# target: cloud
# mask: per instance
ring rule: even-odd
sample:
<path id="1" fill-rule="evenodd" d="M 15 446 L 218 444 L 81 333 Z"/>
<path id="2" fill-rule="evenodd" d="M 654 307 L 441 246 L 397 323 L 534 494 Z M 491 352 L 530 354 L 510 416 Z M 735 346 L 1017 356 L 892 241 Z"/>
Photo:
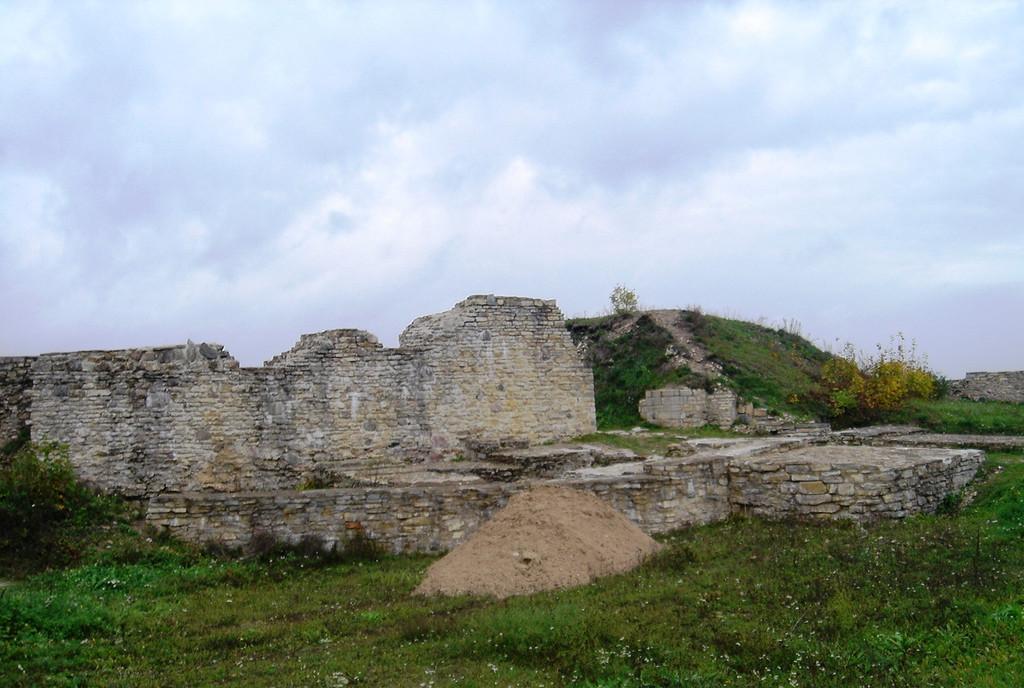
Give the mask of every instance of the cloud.
<path id="1" fill-rule="evenodd" d="M 1024 236 L 1020 233 L 1024 107 L 1024 10 L 1012 3 L 706 3 L 314 3 L 289 7 L 233 2 L 110 3 L 97 8 L 57 2 L 10 2 L 0 8 L 0 282 L 4 294 L 0 354 L 214 338 L 248 364 L 287 348 L 302 331 L 342 326 L 367 327 L 391 342 L 413 316 L 447 307 L 473 291 L 555 296 L 569 313 L 596 312 L 616 282 L 627 282 L 652 306 L 692 304 L 767 319 L 798 318 L 819 338 L 842 336 L 866 347 L 891 335 L 885 313 L 910 314 L 923 348 L 942 349 L 931 361 L 946 372 L 1024 364 L 978 338 L 948 349 L 949 309 L 971 307 L 970 327 L 993 326 L 1020 340 L 1024 325 L 1006 325 L 1006 308 L 1024 307 Z"/>

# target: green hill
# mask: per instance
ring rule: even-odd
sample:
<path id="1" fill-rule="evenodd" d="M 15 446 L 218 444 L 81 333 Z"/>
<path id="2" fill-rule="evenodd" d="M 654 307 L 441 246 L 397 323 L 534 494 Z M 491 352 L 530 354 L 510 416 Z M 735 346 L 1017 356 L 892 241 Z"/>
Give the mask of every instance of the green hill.
<path id="1" fill-rule="evenodd" d="M 634 425 L 641 422 L 637 405 L 646 390 L 674 384 L 710 389 L 720 385 L 732 389 L 743 399 L 774 413 L 785 412 L 801 417 L 820 417 L 827 411 L 816 394 L 821 365 L 832 356 L 801 337 L 781 329 L 684 310 L 658 310 L 567 321 L 567 326 L 576 344 L 593 367 L 598 424 L 602 428 Z"/>

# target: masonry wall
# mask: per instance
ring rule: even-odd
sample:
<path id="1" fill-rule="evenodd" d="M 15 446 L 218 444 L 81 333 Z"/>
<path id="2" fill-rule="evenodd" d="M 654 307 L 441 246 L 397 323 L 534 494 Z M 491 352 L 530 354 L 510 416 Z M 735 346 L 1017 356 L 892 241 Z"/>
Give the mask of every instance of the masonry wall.
<path id="1" fill-rule="evenodd" d="M 34 361 L 33 357 L 0 357 L 0 446 L 16 438 L 23 428 L 27 427 L 30 420 L 32 377 L 31 379 L 31 367 Z"/>
<path id="2" fill-rule="evenodd" d="M 848 519 L 868 521 L 934 511 L 945 495 L 967 485 L 983 461 L 984 453 L 974 450 L 932 450 L 935 459 L 902 457 L 900 448 L 841 447 L 834 461 L 811 458 L 800 450 L 738 460 L 721 457 L 697 457 L 647 460 L 641 474 L 535 481 L 589 491 L 604 499 L 648 533 L 662 533 L 688 526 L 724 520 L 733 512 L 775 518 Z M 187 541 L 245 547 L 260 533 L 293 543 L 314 536 L 326 546 L 341 545 L 358 531 L 392 552 L 439 552 L 458 545 L 505 503 L 510 495 L 529 486 L 529 482 L 495 482 L 471 485 L 445 484 L 234 494 L 212 493 L 159 494 L 149 499 L 146 522 Z M 863 458 L 885 452 L 880 461 Z"/>
<path id="3" fill-rule="evenodd" d="M 473 296 L 446 313 L 417 320 L 402 337 L 402 348 L 384 349 L 371 334 L 356 330 L 335 330 L 303 336 L 294 348 L 258 368 L 243 368 L 218 345 L 205 344 L 116 351 L 94 351 L 41 355 L 32 366 L 31 418 L 33 439 L 66 441 L 79 476 L 95 486 L 134 497 L 162 492 L 287 490 L 355 464 L 424 461 L 469 451 L 474 444 L 535 443 L 583 434 L 595 430 L 592 373 L 577 357 L 554 301 Z"/>
<path id="4" fill-rule="evenodd" d="M 952 391 L 955 396 L 976 400 L 988 400 L 1024 403 L 1024 371 L 1008 371 L 1004 372 L 968 372 L 964 379 L 954 383 Z"/>
<path id="5" fill-rule="evenodd" d="M 507 502 L 508 496 L 526 487 L 528 483 L 489 483 L 472 486 L 435 484 L 421 486 L 356 488 L 243 494 L 196 493 L 155 495 L 148 503 L 146 522 L 187 541 L 245 547 L 260 533 L 293 543 L 310 536 L 321 540 L 326 547 L 342 544 L 356 532 L 361 532 L 391 552 L 443 552 L 457 545 Z M 721 520 L 729 514 L 727 479 L 723 462 L 683 462 L 670 472 L 611 478 L 551 481 L 558 485 L 591 491 L 603 498 L 649 533 L 665 532 L 687 526 Z"/>
<path id="6" fill-rule="evenodd" d="M 400 347 L 420 352 L 426 368 L 435 371 L 426 400 L 426 412 L 432 420 L 431 447 L 437 453 L 457 447 L 488 447 L 526 442 L 532 444 L 579 435 L 596 430 L 591 369 L 580 358 L 554 301 L 490 296 L 472 296 L 445 313 L 418 318 L 400 335 Z"/>
<path id="7" fill-rule="evenodd" d="M 732 463 L 729 468 L 730 501 L 735 512 L 773 518 L 795 517 L 818 518 L 849 518 L 862 521 L 886 518 L 900 518 L 920 512 L 934 512 L 946 495 L 962 488 L 972 479 L 984 460 L 984 452 L 977 450 L 934 449 L 930 461 L 908 460 L 914 449 L 869 447 L 837 447 L 832 461 L 813 457 L 805 450 L 797 450 L 787 454 Z"/>
<path id="8" fill-rule="evenodd" d="M 648 390 L 639 404 L 639 411 L 642 418 L 651 423 L 671 427 L 698 427 L 707 424 L 730 427 L 737 417 L 737 396 L 729 390 L 718 390 L 709 394 L 704 389 L 681 387 L 670 387 L 654 390 Z"/>

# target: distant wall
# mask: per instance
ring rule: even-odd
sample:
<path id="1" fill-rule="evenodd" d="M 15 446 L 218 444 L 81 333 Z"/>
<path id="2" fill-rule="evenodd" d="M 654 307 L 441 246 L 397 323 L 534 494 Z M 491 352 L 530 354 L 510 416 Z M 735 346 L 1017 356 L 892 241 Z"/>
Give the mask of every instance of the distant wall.
<path id="1" fill-rule="evenodd" d="M 27 427 L 30 420 L 32 379 L 31 368 L 35 358 L 27 357 L 0 357 L 0 446 L 16 438 L 23 428 Z"/>
<path id="2" fill-rule="evenodd" d="M 639 403 L 639 411 L 642 418 L 648 422 L 669 427 L 697 427 L 709 424 L 724 427 L 730 427 L 737 418 L 737 396 L 729 390 L 718 390 L 710 394 L 703 389 L 682 387 L 671 387 L 648 391 Z"/>
<path id="3" fill-rule="evenodd" d="M 1024 371 L 1007 371 L 1003 372 L 968 372 L 964 379 L 954 382 L 952 386 L 952 395 L 973 400 L 986 400 L 1024 403 Z"/>
<path id="4" fill-rule="evenodd" d="M 318 474 L 359 462 L 410 462 L 454 455 L 480 445 L 538 443 L 583 434 L 595 430 L 592 373 L 578 358 L 554 301 L 480 296 L 467 299 L 448 312 L 416 320 L 402 336 L 400 349 L 384 349 L 371 334 L 356 330 L 335 330 L 303 336 L 293 349 L 272 359 L 263 368 L 243 368 L 219 345 L 204 344 L 115 351 L 93 351 L 42 355 L 32 365 L 31 421 L 33 439 L 66 441 L 79 477 L 98 487 L 137 497 L 162 492 L 288 490 Z"/>

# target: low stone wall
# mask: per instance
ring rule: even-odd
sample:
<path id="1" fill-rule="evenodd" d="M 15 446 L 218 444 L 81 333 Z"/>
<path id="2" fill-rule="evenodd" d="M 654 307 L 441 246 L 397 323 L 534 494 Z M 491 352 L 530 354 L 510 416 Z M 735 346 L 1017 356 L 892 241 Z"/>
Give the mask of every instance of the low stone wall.
<path id="1" fill-rule="evenodd" d="M 648 422 L 669 427 L 697 427 L 709 424 L 725 427 L 730 427 L 737 417 L 737 396 L 729 390 L 719 390 L 709 393 L 702 389 L 682 387 L 669 387 L 660 389 L 646 391 L 645 398 L 639 401 L 639 410 L 641 417 Z"/>
<path id="2" fill-rule="evenodd" d="M 32 380 L 31 375 L 31 368 L 35 359 L 31 357 L 0 357 L 0 446 L 16 438 L 23 428 L 27 427 L 30 421 Z"/>
<path id="3" fill-rule="evenodd" d="M 953 383 L 951 393 L 955 396 L 967 399 L 1001 401 L 1024 403 L 1024 371 L 1006 371 L 1002 372 L 968 372 L 964 379 Z"/>
<path id="4" fill-rule="evenodd" d="M 845 518 L 868 521 L 934 511 L 944 496 L 967 485 L 985 458 L 980 450 L 923 449 L 834 446 L 813 446 L 736 458 L 726 446 L 719 455 L 699 454 L 681 458 L 657 458 L 591 470 L 591 475 L 544 480 L 466 484 L 446 483 L 283 492 L 162 494 L 149 499 L 146 522 L 188 541 L 245 547 L 261 532 L 291 543 L 316 536 L 327 546 L 341 544 L 355 533 L 364 534 L 391 552 L 439 552 L 458 545 L 517 491 L 538 484 L 552 484 L 594 492 L 649 533 L 663 533 L 683 527 L 719 521 L 736 512 L 774 518 Z"/>
<path id="5" fill-rule="evenodd" d="M 926 450 L 892 447 L 825 446 L 808 448 L 732 463 L 729 468 L 730 500 L 736 512 L 773 518 L 792 517 L 873 519 L 884 518 L 900 518 L 920 512 L 933 512 L 946 495 L 962 488 L 973 478 L 984 459 L 984 452 L 972 449 L 932 449 Z"/>
<path id="6" fill-rule="evenodd" d="M 306 537 L 317 537 L 326 547 L 341 546 L 356 533 L 362 533 L 391 552 L 440 552 L 456 546 L 507 502 L 508 496 L 537 482 L 356 488 L 256 493 L 186 493 L 157 495 L 149 500 L 145 522 L 188 541 L 245 548 L 258 534 L 268 534 L 278 540 L 295 543 Z M 723 519 L 729 514 L 727 476 L 723 461 L 679 461 L 674 469 L 660 474 L 542 482 L 590 491 L 606 500 L 650 534 Z"/>

